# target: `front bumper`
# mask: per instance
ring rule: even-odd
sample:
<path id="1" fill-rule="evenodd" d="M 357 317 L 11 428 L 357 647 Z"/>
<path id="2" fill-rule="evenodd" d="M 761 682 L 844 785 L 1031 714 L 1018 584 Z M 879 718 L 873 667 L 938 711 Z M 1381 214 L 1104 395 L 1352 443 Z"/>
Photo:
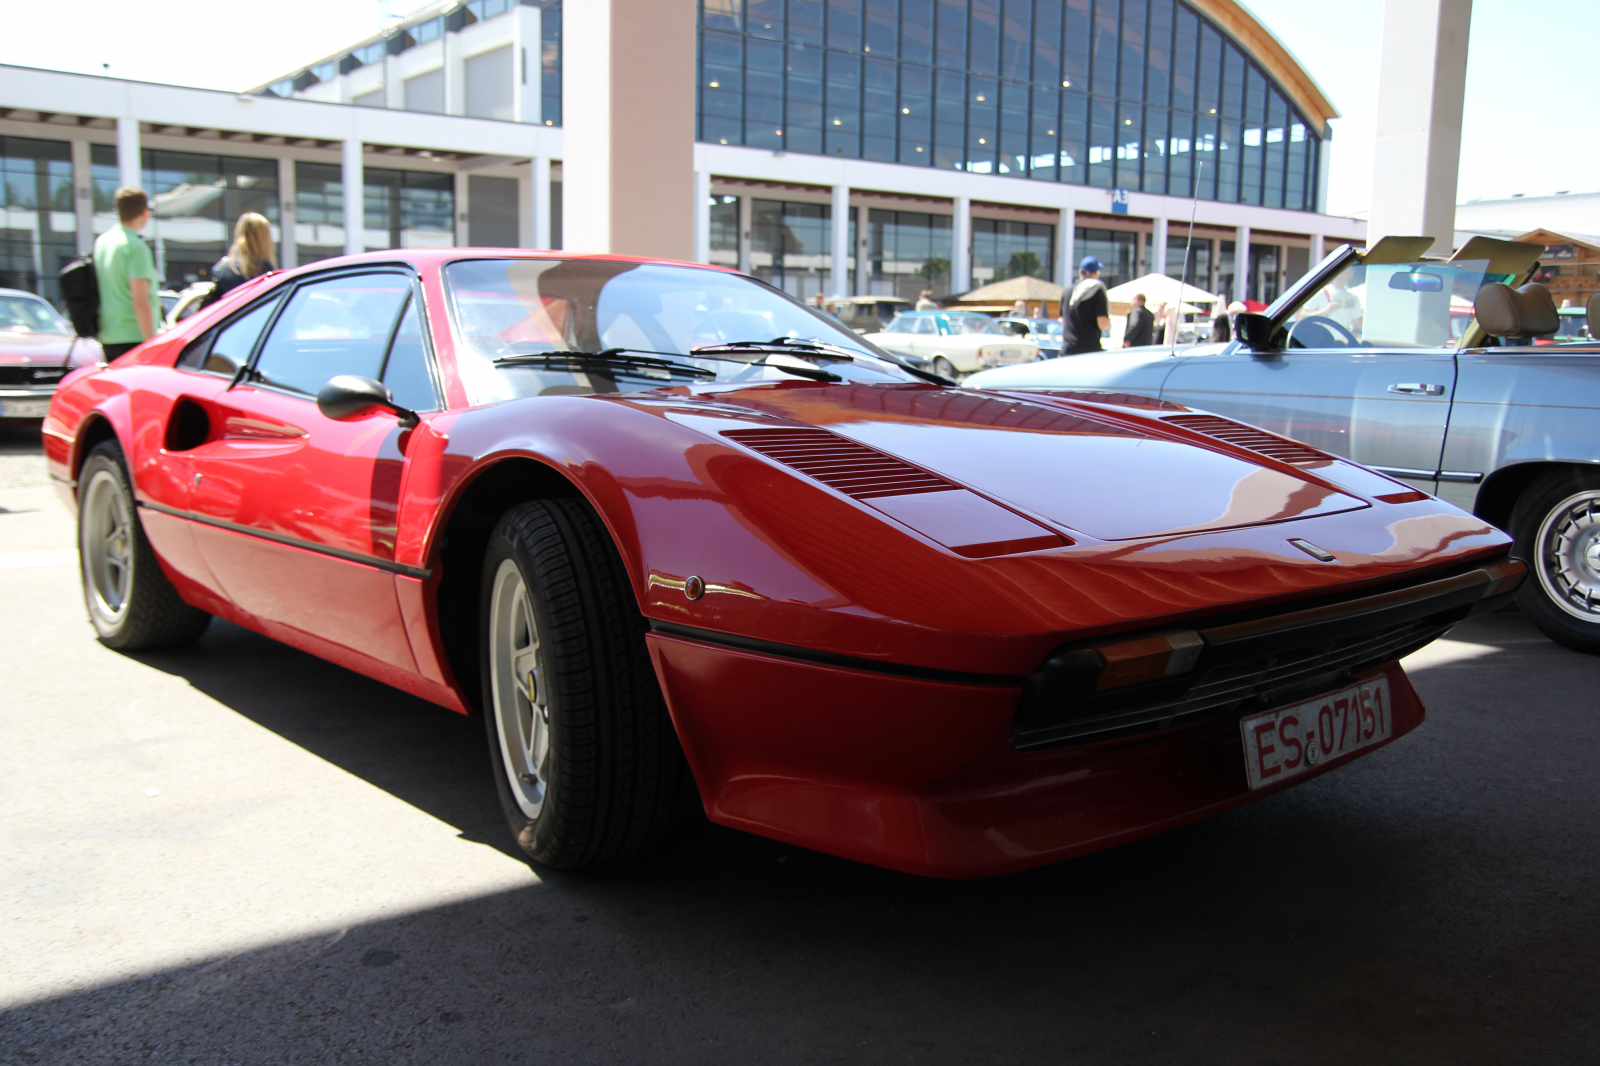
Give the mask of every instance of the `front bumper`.
<path id="1" fill-rule="evenodd" d="M 1132 739 L 1037 751 L 1018 751 L 1008 738 L 1021 687 L 935 681 L 800 661 L 653 632 L 648 643 L 672 714 L 711 821 L 866 863 L 936 877 L 976 877 L 1018 871 L 1113 846 L 1205 818 L 1299 784 L 1383 746 L 1360 749 L 1279 785 L 1250 790 L 1237 714 Z M 1422 723 L 1424 708 L 1397 662 L 1361 675 L 1387 674 L 1392 698 L 1393 740 Z"/>
<path id="2" fill-rule="evenodd" d="M 985 876 L 1050 863 L 1185 824 L 1291 787 L 1380 747 L 1362 748 L 1279 785 L 1250 790 L 1239 720 L 1384 674 L 1390 680 L 1394 740 L 1421 724 L 1425 711 L 1397 661 L 1472 613 L 1493 609 L 1508 600 L 1526 568 L 1503 558 L 1406 587 L 1259 617 L 1219 619 L 1201 632 L 1207 644 L 1192 675 L 1173 688 L 1163 681 L 1110 705 L 1078 683 L 1083 650 L 1069 646 L 1030 678 L 968 676 L 907 668 L 873 668 L 662 624 L 647 639 L 666 700 L 711 821 L 860 861 L 933 877 Z"/>

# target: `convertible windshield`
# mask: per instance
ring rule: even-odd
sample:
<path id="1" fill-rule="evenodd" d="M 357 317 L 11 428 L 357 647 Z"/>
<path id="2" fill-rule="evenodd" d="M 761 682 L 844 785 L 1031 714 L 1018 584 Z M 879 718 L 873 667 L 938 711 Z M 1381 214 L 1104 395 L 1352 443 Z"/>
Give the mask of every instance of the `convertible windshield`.
<path id="1" fill-rule="evenodd" d="M 839 328 L 788 297 L 738 274 L 689 267 L 574 259 L 484 259 L 451 263 L 444 273 L 457 340 L 457 364 L 473 405 L 533 395 L 639 391 L 675 386 L 813 379 L 877 382 L 917 380 L 848 330 Z"/>
<path id="2" fill-rule="evenodd" d="M 1289 321 L 1289 346 L 1321 349 L 1357 347 L 1388 348 L 1435 348 L 1455 346 L 1473 317 L 1475 296 L 1484 283 L 1506 280 L 1504 275 L 1487 273 L 1487 260 L 1451 262 L 1426 261 L 1398 264 L 1364 264 L 1356 260 L 1314 292 L 1296 310 Z"/>

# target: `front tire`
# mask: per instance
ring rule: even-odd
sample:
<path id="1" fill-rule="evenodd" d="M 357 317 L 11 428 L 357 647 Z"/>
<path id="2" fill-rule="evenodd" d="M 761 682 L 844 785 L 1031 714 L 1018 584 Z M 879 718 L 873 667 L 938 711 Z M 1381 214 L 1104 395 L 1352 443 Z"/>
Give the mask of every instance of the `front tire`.
<path id="1" fill-rule="evenodd" d="M 1539 479 L 1519 500 L 1512 519 L 1516 555 L 1527 562 L 1532 572 L 1519 591 L 1518 604 L 1533 623 L 1550 638 L 1570 648 L 1590 654 L 1600 654 L 1600 472 L 1562 470 Z"/>
<path id="2" fill-rule="evenodd" d="M 211 615 L 184 602 L 163 572 L 138 518 L 131 484 L 119 444 L 108 440 L 94 447 L 84 465 L 79 478 L 78 537 L 82 582 L 88 614 L 101 642 L 112 649 L 128 651 L 187 645 L 198 639 L 209 625 Z"/>
<path id="3" fill-rule="evenodd" d="M 482 591 L 483 691 L 490 756 L 503 813 L 521 849 L 541 864 L 569 868 L 619 860 L 653 850 L 667 836 L 688 773 L 645 646 L 646 625 L 637 607 L 626 572 L 597 516 L 582 500 L 554 499 L 524 503 L 507 510 L 494 529 L 484 561 Z"/>
<path id="4" fill-rule="evenodd" d="M 951 362 L 945 356 L 937 356 L 932 361 L 932 371 L 953 381 L 958 379 L 959 375 Z"/>

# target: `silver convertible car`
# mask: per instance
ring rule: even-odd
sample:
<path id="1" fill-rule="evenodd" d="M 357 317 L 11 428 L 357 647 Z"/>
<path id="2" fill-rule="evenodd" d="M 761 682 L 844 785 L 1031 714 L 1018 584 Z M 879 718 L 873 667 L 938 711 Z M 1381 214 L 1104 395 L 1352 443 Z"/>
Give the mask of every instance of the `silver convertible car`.
<path id="1" fill-rule="evenodd" d="M 1238 315 L 1236 341 L 1174 350 L 1146 347 L 984 370 L 963 384 L 986 390 L 1090 390 L 1135 394 L 1244 421 L 1349 458 L 1456 504 L 1514 535 L 1517 556 L 1529 563 L 1538 579 L 1524 583 L 1518 603 L 1543 632 L 1569 647 L 1600 655 L 1600 340 L 1533 346 L 1559 329 L 1559 315 L 1543 285 L 1528 284 L 1544 248 L 1531 244 L 1474 237 L 1448 260 L 1425 257 L 1432 239 L 1385 237 L 1364 253 L 1345 246 L 1335 250 L 1263 313 Z M 1599 306 L 1590 308 L 1591 321 L 1600 321 Z"/>

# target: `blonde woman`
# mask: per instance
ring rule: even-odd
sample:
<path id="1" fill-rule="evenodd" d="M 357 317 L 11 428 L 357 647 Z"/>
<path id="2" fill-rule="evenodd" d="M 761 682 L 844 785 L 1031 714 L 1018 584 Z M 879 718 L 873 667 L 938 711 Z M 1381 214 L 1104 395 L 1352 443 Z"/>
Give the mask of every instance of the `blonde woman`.
<path id="1" fill-rule="evenodd" d="M 213 268 L 214 286 L 201 305 L 209 306 L 234 288 L 264 273 L 276 269 L 276 265 L 270 223 L 259 213 L 247 212 L 238 219 L 234 232 L 234 239 L 227 255 L 218 261 Z"/>

